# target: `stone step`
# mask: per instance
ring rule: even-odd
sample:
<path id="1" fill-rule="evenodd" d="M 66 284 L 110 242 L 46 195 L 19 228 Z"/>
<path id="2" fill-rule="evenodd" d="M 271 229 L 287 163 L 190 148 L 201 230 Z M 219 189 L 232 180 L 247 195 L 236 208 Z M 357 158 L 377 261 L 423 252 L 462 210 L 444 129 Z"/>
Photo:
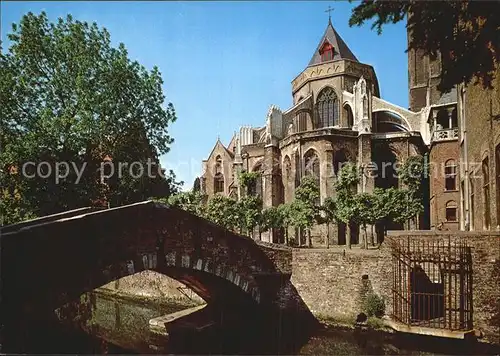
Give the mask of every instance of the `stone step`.
<path id="1" fill-rule="evenodd" d="M 154 318 L 149 320 L 149 327 L 151 332 L 162 335 L 167 336 L 168 334 L 166 328 L 166 324 L 174 322 L 174 321 L 199 311 L 206 307 L 208 305 L 204 304 L 202 305 L 186 309 L 173 313 Z M 200 326 L 203 327 L 203 325 Z"/>

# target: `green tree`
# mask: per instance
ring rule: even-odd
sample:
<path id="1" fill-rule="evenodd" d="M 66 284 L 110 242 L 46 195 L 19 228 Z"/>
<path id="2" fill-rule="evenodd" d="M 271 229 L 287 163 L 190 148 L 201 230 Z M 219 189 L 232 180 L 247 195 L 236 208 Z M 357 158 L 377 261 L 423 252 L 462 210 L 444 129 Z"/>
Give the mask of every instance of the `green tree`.
<path id="1" fill-rule="evenodd" d="M 260 172 L 247 172 L 245 171 L 240 173 L 238 177 L 239 179 L 239 183 L 243 189 L 244 193 L 244 195 L 251 195 L 254 187 L 255 187 L 257 180 L 260 176 Z"/>
<path id="2" fill-rule="evenodd" d="M 113 47 L 107 30 L 85 22 L 75 21 L 70 15 L 51 24 L 44 12 L 37 16 L 28 12 L 18 24 L 13 24 L 8 51 L 0 55 L 0 117 L 2 117 L 0 131 L 0 168 L 4 171 L 15 166 L 21 174 L 25 162 L 46 162 L 53 170 L 58 162 L 70 162 L 84 171 L 80 178 L 71 168 L 66 177 L 56 182 L 54 174 L 48 177 L 17 178 L 17 188 L 26 199 L 26 206 L 35 214 L 42 215 L 93 204 L 107 199 L 118 205 L 143 199 L 169 187 L 169 179 L 158 174 L 154 179 L 143 174 L 136 178 L 132 177 L 127 169 L 120 178 L 117 163 L 139 162 L 145 169 L 149 158 L 155 165 L 152 176 L 158 171 L 158 156 L 168 152 L 173 140 L 168 133 L 168 126 L 177 119 L 172 103 L 165 103 L 160 72 L 155 66 L 150 72 L 137 62 L 130 60 L 124 44 Z M 101 183 L 101 163 L 106 155 L 116 164 L 114 175 L 105 184 Z M 2 187 L 6 183 L 7 175 L 1 175 Z"/>
<path id="3" fill-rule="evenodd" d="M 282 215 L 283 211 L 279 206 L 272 206 L 262 211 L 262 231 L 281 229 L 283 228 L 284 220 L 284 216 Z"/>
<path id="4" fill-rule="evenodd" d="M 373 217 L 374 221 L 382 230 L 382 235 L 385 235 L 385 230 L 391 215 L 391 209 L 394 205 L 394 203 L 399 204 L 397 201 L 390 203 L 391 192 L 395 191 L 395 188 L 385 189 L 379 188 L 375 188 L 373 194 L 374 201 L 375 205 L 373 211 Z M 377 236 L 377 241 L 378 243 L 382 242 L 383 236 Z M 372 246 L 374 245 L 373 236 L 373 231 L 372 234 Z"/>
<path id="5" fill-rule="evenodd" d="M 335 188 L 337 193 L 336 206 L 338 220 L 342 221 L 349 227 L 349 231 L 347 235 L 347 244 L 348 248 L 351 248 L 351 225 L 355 220 L 358 213 L 358 208 L 354 197 L 356 194 L 356 188 L 360 178 L 358 169 L 354 163 L 345 163 L 339 171 L 337 180 L 335 184 Z"/>
<path id="6" fill-rule="evenodd" d="M 201 217 L 204 217 L 205 213 L 205 208 L 206 196 L 197 191 L 191 190 L 193 191 L 180 192 L 176 194 L 171 195 L 166 198 L 159 198 L 154 200 L 164 203 L 170 206 L 179 208 L 186 211 Z"/>
<path id="7" fill-rule="evenodd" d="M 399 176 L 406 189 L 401 192 L 402 199 L 405 203 L 406 207 L 401 214 L 400 219 L 404 222 L 408 224 L 408 228 L 410 228 L 410 222 L 416 222 L 417 217 L 422 213 L 424 209 L 423 204 L 424 200 L 423 189 L 423 182 L 426 178 L 428 168 L 425 163 L 423 157 L 419 156 L 411 156 L 403 164 L 399 173 Z"/>
<path id="8" fill-rule="evenodd" d="M 193 185 L 193 191 L 197 191 L 197 192 L 201 191 L 201 187 L 200 178 L 198 177 L 196 177 L 194 182 Z"/>
<path id="9" fill-rule="evenodd" d="M 253 238 L 255 227 L 261 222 L 262 218 L 262 199 L 258 196 L 253 196 L 247 195 L 242 198 L 238 203 L 238 209 L 240 216 L 240 221 L 242 221 L 242 225 L 248 232 L 249 236 Z M 259 229 L 259 239 L 261 239 L 261 229 Z"/>
<path id="10" fill-rule="evenodd" d="M 326 248 L 329 248 L 330 238 L 329 232 L 331 224 L 336 222 L 337 216 L 337 205 L 335 199 L 331 197 L 327 197 L 324 202 L 320 209 L 321 222 L 327 225 Z"/>
<path id="11" fill-rule="evenodd" d="M 16 188 L 10 189 L 4 187 L 0 192 L 1 193 L 0 206 L 0 224 L 1 226 L 15 223 L 21 221 L 32 219 L 36 217 L 32 212 L 29 206 L 27 205 L 26 200 Z"/>
<path id="12" fill-rule="evenodd" d="M 293 225 L 306 233 L 306 244 L 309 248 L 312 245 L 310 233 L 312 227 L 317 220 L 319 213 L 319 207 L 320 193 L 317 180 L 311 176 L 305 176 L 296 190 L 294 200 L 291 204 L 290 210 L 293 221 L 292 225 Z"/>
<path id="13" fill-rule="evenodd" d="M 355 195 L 353 201 L 354 209 L 354 215 L 353 220 L 358 224 L 362 226 L 364 231 L 364 248 L 367 250 L 368 246 L 367 225 L 375 223 L 375 216 L 374 209 L 377 207 L 376 198 L 373 194 L 367 193 L 360 193 Z"/>
<path id="14" fill-rule="evenodd" d="M 227 229 L 232 230 L 239 226 L 241 220 L 240 209 L 237 202 L 233 199 L 217 194 L 208 201 L 205 212 L 205 218 Z"/>
<path id="15" fill-rule="evenodd" d="M 451 90 L 454 86 L 463 82 L 467 84 L 476 78 L 486 87 L 490 87 L 495 71 L 495 65 L 500 63 L 500 43 L 498 39 L 500 35 L 500 2 L 496 1 L 483 2 L 470 0 L 458 1 L 438 1 L 426 2 L 417 0 L 401 1 L 364 0 L 352 10 L 348 25 L 362 25 L 367 21 L 373 20 L 372 27 L 380 34 L 384 25 L 401 21 L 408 17 L 407 27 L 411 33 L 408 44 L 408 50 L 421 50 L 432 59 L 441 58 L 441 76 L 438 88 L 444 92 Z"/>
<path id="16" fill-rule="evenodd" d="M 289 237 L 289 231 L 288 233 L 289 228 L 292 224 L 291 208 L 289 203 L 286 204 L 282 204 L 278 206 L 278 210 L 281 217 L 282 225 L 284 229 L 285 239 L 285 244 L 288 245 L 290 244 Z"/>

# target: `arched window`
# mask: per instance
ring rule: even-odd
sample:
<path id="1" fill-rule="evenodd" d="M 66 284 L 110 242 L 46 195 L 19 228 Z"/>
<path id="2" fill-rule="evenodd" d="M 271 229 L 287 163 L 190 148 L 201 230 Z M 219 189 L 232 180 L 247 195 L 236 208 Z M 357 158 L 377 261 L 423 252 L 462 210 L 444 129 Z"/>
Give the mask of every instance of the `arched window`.
<path id="1" fill-rule="evenodd" d="M 470 220 L 469 222 L 470 226 L 470 230 L 474 230 L 475 202 L 475 187 L 473 177 L 469 178 L 470 198 Z"/>
<path id="2" fill-rule="evenodd" d="M 320 189 L 320 164 L 318 155 L 314 149 L 309 149 L 304 156 L 305 172 L 305 176 L 310 176 L 314 178 L 319 189 Z M 320 205 L 320 199 L 315 200 L 315 204 Z"/>
<path id="3" fill-rule="evenodd" d="M 457 220 L 457 205 L 455 201 L 448 201 L 446 204 L 446 221 L 452 222 L 456 222 Z"/>
<path id="4" fill-rule="evenodd" d="M 307 129 L 307 116 L 308 118 L 307 112 L 303 111 L 302 111 L 298 113 L 296 119 L 297 117 L 297 122 L 296 127 L 298 128 L 298 132 L 306 131 Z"/>
<path id="5" fill-rule="evenodd" d="M 309 149 L 304 156 L 305 174 L 306 176 L 310 176 L 314 177 L 319 183 L 320 173 L 320 164 L 318 156 L 315 150 L 313 149 Z"/>
<path id="6" fill-rule="evenodd" d="M 216 175 L 220 173 L 222 173 L 222 160 L 220 155 L 219 154 L 216 158 L 215 169 L 215 173 Z"/>
<path id="7" fill-rule="evenodd" d="M 489 230 L 491 225 L 490 214 L 490 190 L 489 167 L 489 158 L 488 156 L 483 159 L 482 164 L 483 186 L 483 200 L 484 204 L 483 209 L 484 215 L 483 226 L 485 230 Z"/>
<path id="8" fill-rule="evenodd" d="M 217 173 L 214 178 L 214 193 L 224 193 L 224 175 L 221 173 Z"/>
<path id="9" fill-rule="evenodd" d="M 317 128 L 328 127 L 332 126 L 337 125 L 338 121 L 338 100 L 337 96 L 335 92 L 331 87 L 327 87 L 320 92 L 318 96 L 316 104 L 317 116 Z"/>
<path id="10" fill-rule="evenodd" d="M 295 187 L 297 187 L 300 185 L 301 173 L 301 168 L 300 157 L 298 153 L 295 153 L 294 155 L 295 173 Z"/>
<path id="11" fill-rule="evenodd" d="M 367 96 L 364 96 L 363 99 L 363 117 L 366 118 L 368 117 L 368 101 Z"/>
<path id="12" fill-rule="evenodd" d="M 340 169 L 341 169 L 344 164 L 348 161 L 347 156 L 344 150 L 342 149 L 334 153 L 333 158 L 333 173 L 337 176 Z"/>
<path id="13" fill-rule="evenodd" d="M 283 168 L 285 180 L 287 183 L 290 182 L 291 176 L 291 161 L 288 155 L 284 159 L 283 164 Z"/>
<path id="14" fill-rule="evenodd" d="M 253 183 L 249 188 L 249 194 L 254 196 L 258 196 L 262 197 L 263 196 L 262 187 L 263 187 L 262 180 L 262 172 L 263 174 L 262 168 L 262 164 L 258 163 L 253 169 L 253 173 L 254 172 L 259 174 Z"/>
<path id="15" fill-rule="evenodd" d="M 353 113 L 350 106 L 346 104 L 345 106 L 344 104 L 344 109 L 345 117 L 347 117 L 347 126 L 350 128 L 352 128 L 354 123 L 353 114 Z"/>
<path id="16" fill-rule="evenodd" d="M 456 168 L 456 164 L 454 160 L 447 160 L 445 164 L 445 190 L 448 191 L 452 191 L 456 190 L 457 172 Z"/>

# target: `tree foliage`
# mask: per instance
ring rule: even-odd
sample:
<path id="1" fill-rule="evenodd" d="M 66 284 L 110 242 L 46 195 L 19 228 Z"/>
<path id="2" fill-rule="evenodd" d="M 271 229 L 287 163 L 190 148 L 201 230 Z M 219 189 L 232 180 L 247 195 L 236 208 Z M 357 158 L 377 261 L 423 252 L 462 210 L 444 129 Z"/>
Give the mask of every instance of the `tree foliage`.
<path id="1" fill-rule="evenodd" d="M 192 191 L 181 192 L 171 195 L 167 198 L 154 199 L 160 202 L 165 203 L 170 206 L 179 208 L 186 211 L 201 217 L 205 216 L 205 208 L 206 196 L 200 193 L 199 191 L 191 190 Z"/>
<path id="2" fill-rule="evenodd" d="M 500 1 L 490 1 L 486 2 L 470 0 L 458 1 L 433 1 L 429 2 L 416 0 L 402 1 L 363 0 L 360 4 L 353 8 L 349 22 L 349 26 L 362 25 L 367 21 L 373 20 L 372 27 L 380 34 L 385 24 L 396 23 L 408 17 L 407 27 L 411 34 L 408 44 L 408 50 L 423 50 L 424 55 L 429 55 L 431 59 L 435 59 L 439 56 L 441 60 L 441 76 L 438 89 L 444 92 L 451 90 L 454 86 L 463 82 L 467 84 L 475 78 L 486 88 L 490 88 L 495 71 L 495 67 L 500 61 Z"/>
<path id="3" fill-rule="evenodd" d="M 8 50 L 0 55 L 0 107 L 1 125 L 0 130 L 2 186 L 15 187 L 23 196 L 29 209 L 37 216 L 93 204 L 108 199 L 116 206 L 153 196 L 169 194 L 173 177 L 162 178 L 158 171 L 158 156 L 167 152 L 174 139 L 168 133 L 168 126 L 177 119 L 172 103 L 166 103 L 162 88 L 163 81 L 157 67 L 149 71 L 137 62 L 130 60 L 125 46 L 121 44 L 114 48 L 107 30 L 85 22 L 75 21 L 70 15 L 51 24 L 44 12 L 37 16 L 28 12 L 18 24 L 13 24 L 12 31 L 8 36 L 10 43 Z M 22 167 L 25 162 L 46 162 L 53 170 L 58 162 L 69 162 L 84 170 L 80 180 L 72 168 L 65 178 L 55 183 L 55 174 L 45 178 L 36 175 L 32 179 L 22 175 Z M 146 170 L 148 158 L 154 163 L 152 179 L 144 172 L 138 179 L 137 169 L 132 177 L 127 166 L 119 177 L 118 166 L 105 186 L 100 180 L 101 164 L 106 155 L 115 163 L 139 162 Z M 18 170 L 18 175 L 8 173 L 12 166 Z"/>
<path id="4" fill-rule="evenodd" d="M 255 183 L 255 182 L 258 178 L 260 174 L 259 172 L 241 172 L 239 175 L 239 182 L 241 186 L 248 190 L 251 185 Z"/>
<path id="5" fill-rule="evenodd" d="M 360 179 L 359 172 L 355 164 L 351 163 L 344 164 L 339 171 L 337 180 L 335 186 L 337 194 L 336 207 L 338 219 L 345 223 L 349 223 L 352 222 L 357 213 L 357 206 L 354 197 L 356 193 L 355 188 Z"/>
<path id="6" fill-rule="evenodd" d="M 262 213 L 262 217 L 261 222 L 263 230 L 276 229 L 282 228 L 284 225 L 284 221 L 283 208 L 280 208 L 281 204 L 280 206 L 272 206 L 263 210 Z"/>
<path id="7" fill-rule="evenodd" d="M 200 178 L 198 177 L 196 177 L 193 184 L 193 191 L 198 192 L 202 191 L 201 190 L 201 185 Z"/>
<path id="8" fill-rule="evenodd" d="M 317 180 L 311 176 L 304 176 L 301 181 L 295 192 L 295 197 L 290 206 L 289 211 L 292 225 L 300 229 L 306 233 L 306 238 L 307 240 L 306 245 L 311 246 L 310 235 L 310 230 L 319 217 L 319 207 L 320 193 Z"/>
<path id="9" fill-rule="evenodd" d="M 258 196 L 251 196 L 249 195 L 242 198 L 238 203 L 238 209 L 240 225 L 243 228 L 247 231 L 249 235 L 253 237 L 253 232 L 256 226 L 261 222 L 262 218 L 262 199 Z"/>
<path id="10" fill-rule="evenodd" d="M 225 228 L 230 230 L 234 230 L 238 227 L 241 220 L 241 216 L 237 201 L 228 197 L 221 195 L 217 194 L 208 201 L 205 212 L 205 218 Z"/>

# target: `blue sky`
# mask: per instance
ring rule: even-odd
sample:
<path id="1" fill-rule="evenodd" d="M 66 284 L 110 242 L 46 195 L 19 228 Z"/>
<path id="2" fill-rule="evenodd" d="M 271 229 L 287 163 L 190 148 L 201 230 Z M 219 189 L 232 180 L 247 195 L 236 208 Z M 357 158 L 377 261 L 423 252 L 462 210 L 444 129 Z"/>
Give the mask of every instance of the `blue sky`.
<path id="1" fill-rule="evenodd" d="M 328 23 L 328 14 L 324 12 L 329 5 L 333 6 L 332 24 L 360 61 L 372 65 L 377 73 L 382 98 L 404 107 L 408 107 L 408 88 L 405 23 L 387 26 L 380 37 L 368 25 L 350 28 L 348 22 L 351 10 L 357 3 L 314 1 L 211 2 L 1 2 L 1 35 L 3 42 L 13 22 L 18 22 L 24 13 L 45 11 L 52 21 L 71 13 L 76 20 L 97 22 L 99 26 L 107 28 L 115 45 L 123 41 L 131 57 L 150 69 L 155 65 L 159 67 L 164 80 L 164 93 L 176 108 L 178 119 L 169 130 L 175 141 L 170 152 L 161 158 L 162 165 L 174 169 L 179 179 L 185 180 L 185 188 L 190 188 L 196 176 L 200 174 L 202 159 L 206 159 L 218 137 L 226 145 L 240 125 L 263 126 L 269 105 L 274 104 L 285 110 L 291 106 L 291 80 L 306 67 Z"/>

